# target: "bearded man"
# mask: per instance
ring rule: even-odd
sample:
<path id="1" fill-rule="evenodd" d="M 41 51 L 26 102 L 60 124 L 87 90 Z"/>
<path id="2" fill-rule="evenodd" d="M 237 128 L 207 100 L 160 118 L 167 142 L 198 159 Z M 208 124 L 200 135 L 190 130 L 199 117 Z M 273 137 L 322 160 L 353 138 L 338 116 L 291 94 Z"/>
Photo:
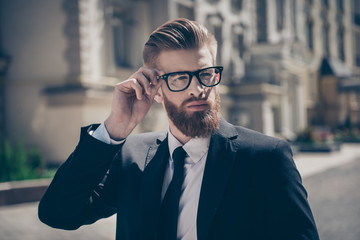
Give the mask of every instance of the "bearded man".
<path id="1" fill-rule="evenodd" d="M 219 113 L 220 104 L 219 89 L 223 67 L 215 65 L 217 43 L 213 35 L 201 24 L 185 19 L 176 19 L 161 26 L 152 33 L 143 50 L 144 65 L 128 79 L 115 86 L 111 113 L 103 123 L 82 128 L 79 144 L 65 163 L 61 166 L 39 205 L 39 219 L 52 227 L 71 230 L 117 213 L 116 239 L 135 240 L 160 239 L 172 240 L 267 239 L 287 240 L 304 239 L 318 239 L 316 227 L 299 174 L 292 159 L 291 147 L 284 141 L 269 137 L 242 127 L 234 126 L 224 120 Z M 130 134 L 145 117 L 154 100 L 163 104 L 169 123 L 168 131 L 160 133 Z"/>

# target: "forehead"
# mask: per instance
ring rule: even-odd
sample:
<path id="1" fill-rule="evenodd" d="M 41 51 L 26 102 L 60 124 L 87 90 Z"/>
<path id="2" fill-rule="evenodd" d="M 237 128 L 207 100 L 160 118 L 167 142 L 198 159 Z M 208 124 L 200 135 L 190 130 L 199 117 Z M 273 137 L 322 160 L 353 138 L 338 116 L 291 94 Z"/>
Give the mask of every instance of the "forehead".
<path id="1" fill-rule="evenodd" d="M 194 49 L 167 50 L 161 51 L 158 57 L 158 68 L 166 73 L 170 72 L 183 71 L 194 71 L 203 68 L 212 66 L 213 61 L 212 56 L 208 47 L 205 46 L 200 48 Z"/>

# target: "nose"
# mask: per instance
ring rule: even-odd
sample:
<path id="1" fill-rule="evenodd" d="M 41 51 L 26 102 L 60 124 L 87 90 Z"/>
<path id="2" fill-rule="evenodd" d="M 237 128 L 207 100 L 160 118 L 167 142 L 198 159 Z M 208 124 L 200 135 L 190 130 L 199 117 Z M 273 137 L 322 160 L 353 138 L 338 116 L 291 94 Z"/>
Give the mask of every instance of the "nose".
<path id="1" fill-rule="evenodd" d="M 205 86 L 204 86 L 201 84 L 200 83 L 196 76 L 194 76 L 196 75 L 192 76 L 191 82 L 188 88 L 188 91 L 189 95 L 197 97 L 203 94 Z"/>

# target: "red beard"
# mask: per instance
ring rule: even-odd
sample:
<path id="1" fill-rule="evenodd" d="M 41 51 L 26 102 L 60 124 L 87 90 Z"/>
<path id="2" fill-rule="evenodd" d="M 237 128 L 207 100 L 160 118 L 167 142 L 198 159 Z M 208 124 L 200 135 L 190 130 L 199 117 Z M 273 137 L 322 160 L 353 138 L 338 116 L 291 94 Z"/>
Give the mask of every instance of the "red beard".
<path id="1" fill-rule="evenodd" d="M 208 137 L 218 129 L 220 121 L 219 111 L 220 107 L 220 99 L 219 94 L 216 94 L 215 101 L 214 103 L 208 102 L 209 108 L 203 111 L 201 111 L 186 113 L 184 105 L 192 101 L 201 100 L 205 100 L 203 99 L 191 98 L 186 100 L 182 103 L 180 107 L 176 107 L 175 104 L 168 100 L 164 94 L 164 103 L 168 116 L 177 128 L 185 135 L 193 138 L 196 137 Z"/>

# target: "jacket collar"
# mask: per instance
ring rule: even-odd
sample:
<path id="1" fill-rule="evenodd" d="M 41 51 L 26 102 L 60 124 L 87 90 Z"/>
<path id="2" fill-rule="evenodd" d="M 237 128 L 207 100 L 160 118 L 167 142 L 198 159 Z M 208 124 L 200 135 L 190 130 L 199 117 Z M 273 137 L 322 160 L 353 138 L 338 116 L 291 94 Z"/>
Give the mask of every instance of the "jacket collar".
<path id="1" fill-rule="evenodd" d="M 208 155 L 205 168 L 200 195 L 197 217 L 197 234 L 199 240 L 207 239 L 208 232 L 226 187 L 233 165 L 235 157 L 231 149 L 231 140 L 236 138 L 238 134 L 235 127 L 221 118 L 219 129 L 211 137 Z M 169 157 L 168 141 L 166 132 L 158 137 L 155 144 L 150 146 L 148 152 L 145 165 L 149 165 L 145 169 L 143 179 L 143 185 L 141 191 L 141 196 L 143 204 L 142 209 L 144 216 L 144 236 L 151 238 L 155 237 L 158 221 L 157 222 L 161 201 L 161 190 L 166 164 Z"/>
<path id="2" fill-rule="evenodd" d="M 231 140 L 236 138 L 238 134 L 234 126 L 222 119 L 221 118 L 220 126 L 211 139 L 209 150 L 204 173 L 200 195 L 197 217 L 197 231 L 198 239 L 201 240 L 207 239 L 209 230 L 212 222 L 224 193 L 235 161 L 235 153 L 232 151 Z"/>
<path id="3" fill-rule="evenodd" d="M 141 232 L 137 233 L 143 236 L 140 239 L 156 239 L 156 235 L 158 227 L 158 219 L 160 210 L 161 202 L 161 194 L 166 164 L 169 158 L 169 152 L 167 138 L 161 136 L 158 142 L 154 145 L 149 147 L 147 159 L 147 165 L 144 170 L 142 178 L 139 197 L 141 204 L 142 219 L 143 223 Z"/>

